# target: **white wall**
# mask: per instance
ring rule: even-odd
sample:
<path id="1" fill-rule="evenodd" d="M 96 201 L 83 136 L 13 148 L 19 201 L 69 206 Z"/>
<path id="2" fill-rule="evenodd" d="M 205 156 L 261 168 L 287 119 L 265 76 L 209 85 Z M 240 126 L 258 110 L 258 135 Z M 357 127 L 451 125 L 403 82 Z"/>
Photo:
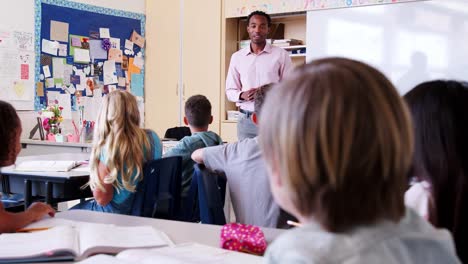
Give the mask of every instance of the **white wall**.
<path id="1" fill-rule="evenodd" d="M 367 62 L 384 72 L 393 82 L 402 95 L 417 84 L 424 81 L 437 78 L 452 78 L 462 80 L 468 80 L 468 0 L 432 0 L 417 2 L 349 8 L 308 12 L 307 23 L 307 60 L 328 56 L 346 56 Z"/>
<path id="2" fill-rule="evenodd" d="M 34 8 L 35 4 L 35 0 L 17 0 L 13 1 L 9 1 L 7 6 L 2 2 L 4 8 L 0 8 L 0 29 L 6 29 L 11 31 L 16 30 L 21 31 L 34 32 L 35 23 L 34 18 L 35 12 Z M 138 13 L 146 14 L 145 5 L 145 0 L 76 0 L 73 2 L 77 2 L 104 7 Z M 27 138 L 32 127 L 36 124 L 35 119 L 37 115 L 34 111 L 18 111 L 19 115 L 22 121 L 23 129 L 22 138 Z"/>

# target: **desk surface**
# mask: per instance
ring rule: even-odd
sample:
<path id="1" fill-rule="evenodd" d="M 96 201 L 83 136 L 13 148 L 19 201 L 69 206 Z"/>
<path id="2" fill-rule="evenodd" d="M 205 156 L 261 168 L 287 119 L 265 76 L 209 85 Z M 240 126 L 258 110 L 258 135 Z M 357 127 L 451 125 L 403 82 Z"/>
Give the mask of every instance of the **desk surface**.
<path id="1" fill-rule="evenodd" d="M 56 142 L 43 140 L 27 139 L 22 139 L 20 140 L 21 144 L 40 145 L 50 146 L 54 146 L 73 147 L 84 147 L 91 148 L 93 144 L 89 143 L 67 142 Z"/>
<path id="2" fill-rule="evenodd" d="M 172 241 L 176 244 L 188 242 L 195 242 L 215 247 L 219 247 L 221 226 L 165 220 L 159 219 L 131 216 L 97 212 L 82 210 L 71 210 L 63 212 L 58 212 L 55 217 L 70 220 L 88 222 L 113 224 L 123 226 L 129 226 L 148 225 L 153 227 L 166 233 Z M 262 228 L 268 243 L 271 243 L 274 239 L 285 231 L 281 229 L 266 228 Z"/>
<path id="3" fill-rule="evenodd" d="M 15 171 L 15 165 L 6 167 L 0 168 L 0 174 L 17 175 L 26 175 L 30 176 L 33 175 L 39 177 L 63 178 L 67 179 L 75 177 L 89 176 L 89 170 L 78 167 L 67 172 L 43 172 L 39 171 L 35 172 L 27 171 Z M 90 153 L 64 153 L 62 154 L 52 154 L 44 155 L 30 156 L 18 157 L 16 161 L 17 165 L 23 161 L 32 160 L 73 160 L 78 161 L 89 160 L 90 156 Z"/>

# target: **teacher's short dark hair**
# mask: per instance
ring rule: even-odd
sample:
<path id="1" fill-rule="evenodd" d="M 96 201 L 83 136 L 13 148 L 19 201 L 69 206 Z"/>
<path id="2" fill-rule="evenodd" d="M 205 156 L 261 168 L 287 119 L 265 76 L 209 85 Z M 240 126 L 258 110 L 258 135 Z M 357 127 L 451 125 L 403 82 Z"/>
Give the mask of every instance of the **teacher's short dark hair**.
<path id="1" fill-rule="evenodd" d="M 0 167 L 5 162 L 11 160 L 11 155 L 16 155 L 15 149 L 16 147 L 15 142 L 14 142 L 17 136 L 16 134 L 19 133 L 18 129 L 21 125 L 20 120 L 17 114 L 15 109 L 12 105 L 7 102 L 0 100 L 0 139 L 5 143 L 0 149 Z"/>
<path id="2" fill-rule="evenodd" d="M 271 24 L 271 17 L 266 13 L 262 11 L 256 10 L 258 11 L 254 11 L 248 15 L 247 20 L 247 24 L 251 23 L 250 22 L 251 17 L 253 17 L 255 15 L 262 16 L 266 18 L 267 20 L 268 25 L 270 28 Z"/>
<path id="3" fill-rule="evenodd" d="M 185 115 L 190 125 L 197 128 L 204 127 L 209 125 L 211 120 L 211 111 L 212 107 L 210 102 L 205 96 L 201 95 L 194 95 L 187 100 L 185 104 Z"/>

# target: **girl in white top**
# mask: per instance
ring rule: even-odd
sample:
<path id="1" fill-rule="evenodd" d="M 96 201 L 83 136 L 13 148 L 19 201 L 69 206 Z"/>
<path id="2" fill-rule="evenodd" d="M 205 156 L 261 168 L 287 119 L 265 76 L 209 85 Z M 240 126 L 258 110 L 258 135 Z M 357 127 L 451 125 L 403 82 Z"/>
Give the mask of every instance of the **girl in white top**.
<path id="1" fill-rule="evenodd" d="M 274 198 L 281 207 L 299 219 L 303 226 L 281 236 L 269 246 L 265 258 L 268 263 L 460 263 L 455 253 L 452 239 L 449 232 L 435 229 L 426 221 L 410 210 L 405 208 L 403 198 L 406 187 L 406 182 L 412 162 L 413 138 L 409 112 L 396 90 L 385 76 L 372 67 L 356 61 L 340 58 L 329 58 L 315 61 L 295 71 L 290 79 L 282 82 L 268 95 L 261 113 L 259 141 L 270 173 L 270 184 Z"/>
<path id="2" fill-rule="evenodd" d="M 468 136 L 468 84 L 455 81 L 437 80 L 419 84 L 404 96 L 413 117 L 415 136 L 414 172 L 416 183 L 405 193 L 405 202 L 409 207 L 414 208 L 434 226 L 448 229 L 453 235 L 458 255 L 463 263 L 468 263 Z"/>

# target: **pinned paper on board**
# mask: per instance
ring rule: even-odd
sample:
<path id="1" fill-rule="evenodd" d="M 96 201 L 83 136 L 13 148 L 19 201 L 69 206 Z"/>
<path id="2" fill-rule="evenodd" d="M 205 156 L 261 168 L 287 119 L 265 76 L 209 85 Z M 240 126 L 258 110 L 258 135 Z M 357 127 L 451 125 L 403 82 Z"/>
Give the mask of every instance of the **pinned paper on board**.
<path id="1" fill-rule="evenodd" d="M 142 74 L 132 74 L 131 81 L 131 92 L 136 96 L 143 96 L 144 79 Z"/>
<path id="2" fill-rule="evenodd" d="M 118 86 L 121 87 L 125 87 L 126 85 L 126 78 L 124 77 L 118 77 Z"/>
<path id="3" fill-rule="evenodd" d="M 73 74 L 72 65 L 65 64 L 63 68 L 63 77 L 64 83 L 65 85 L 69 85 L 71 84 L 70 80 L 70 76 Z"/>
<path id="4" fill-rule="evenodd" d="M 64 66 L 65 60 L 64 58 L 60 58 L 54 57 L 52 60 L 53 77 L 56 78 L 64 78 Z"/>
<path id="5" fill-rule="evenodd" d="M 44 96 L 44 86 L 43 82 L 37 82 L 36 85 L 36 96 Z"/>
<path id="6" fill-rule="evenodd" d="M 97 40 L 99 39 L 99 32 L 95 31 L 90 31 L 89 33 L 90 39 Z"/>
<path id="7" fill-rule="evenodd" d="M 51 75 L 49 65 L 46 65 L 41 68 L 43 68 L 43 72 L 46 79 L 47 78 L 51 77 Z"/>
<path id="8" fill-rule="evenodd" d="M 81 83 L 81 80 L 79 75 L 71 75 L 70 77 L 70 81 L 71 83 L 76 85 Z"/>
<path id="9" fill-rule="evenodd" d="M 70 42 L 69 51 L 69 55 L 73 56 L 74 54 L 75 49 L 82 48 L 82 42 L 87 42 L 89 41 L 89 37 L 85 36 L 73 35 L 70 34 L 69 36 Z M 73 42 L 77 42 L 75 43 L 73 45 Z"/>
<path id="10" fill-rule="evenodd" d="M 107 59 L 107 51 L 103 49 L 101 43 L 103 42 L 100 40 L 96 40 L 93 39 L 89 40 L 89 45 L 90 55 L 91 59 Z"/>
<path id="11" fill-rule="evenodd" d="M 138 67 L 138 68 L 143 69 L 144 65 L 144 61 L 143 57 L 137 56 L 135 57 L 134 58 L 133 64 Z"/>
<path id="12" fill-rule="evenodd" d="M 113 60 L 117 63 L 121 63 L 122 61 L 122 51 L 119 49 L 110 48 L 108 58 L 109 60 Z"/>
<path id="13" fill-rule="evenodd" d="M 57 52 L 59 43 L 54 41 L 50 41 L 46 39 L 42 39 L 42 52 L 45 53 L 52 55 L 57 56 Z"/>
<path id="14" fill-rule="evenodd" d="M 52 20 L 50 22 L 50 39 L 64 42 L 68 42 L 69 27 L 68 23 Z"/>
<path id="15" fill-rule="evenodd" d="M 125 49 L 132 50 L 133 50 L 134 46 L 134 43 L 131 41 L 127 39 L 125 41 Z"/>
<path id="16" fill-rule="evenodd" d="M 72 118 L 71 111 L 71 105 L 70 94 L 64 93 L 66 94 L 62 94 L 60 93 L 55 96 L 57 101 L 58 101 L 58 106 L 59 104 L 62 108 L 63 106 L 62 113 L 62 117 L 65 119 L 70 119 Z"/>
<path id="17" fill-rule="evenodd" d="M 134 30 L 131 35 L 130 39 L 133 43 L 137 45 L 141 48 L 145 47 L 144 46 L 145 40 L 145 38 L 143 37 Z"/>
<path id="18" fill-rule="evenodd" d="M 112 60 L 104 61 L 103 72 L 104 78 L 103 76 L 104 81 L 104 85 L 113 84 L 118 83 L 118 81 L 116 73 L 115 61 Z"/>
<path id="19" fill-rule="evenodd" d="M 67 47 L 69 47 L 65 44 L 59 44 L 58 52 L 58 56 L 64 57 L 67 56 Z"/>
<path id="20" fill-rule="evenodd" d="M 40 64 L 43 65 L 51 65 L 52 63 L 52 57 L 50 55 L 42 54 L 41 53 Z"/>
<path id="21" fill-rule="evenodd" d="M 46 78 L 45 81 L 46 88 L 54 88 L 55 86 L 54 79 L 52 78 Z"/>
<path id="22" fill-rule="evenodd" d="M 111 48 L 115 49 L 119 49 L 120 51 L 120 39 L 118 38 L 110 38 Z"/>
<path id="23" fill-rule="evenodd" d="M 110 38 L 110 32 L 109 28 L 101 28 L 99 29 L 100 37 L 101 38 Z"/>
<path id="24" fill-rule="evenodd" d="M 132 74 L 140 74 L 141 72 L 140 68 L 134 65 L 134 58 L 132 57 L 129 58 L 128 73 L 128 82 L 131 82 Z"/>
<path id="25" fill-rule="evenodd" d="M 122 70 L 128 70 L 128 65 L 129 61 L 127 56 L 123 56 L 122 61 L 122 66 L 121 64 Z"/>
<path id="26" fill-rule="evenodd" d="M 74 62 L 79 63 L 89 63 L 90 61 L 90 54 L 89 50 L 85 49 L 75 48 L 74 51 Z"/>
<path id="27" fill-rule="evenodd" d="M 88 49 L 88 50 L 90 49 L 89 40 L 86 40 L 81 43 L 81 48 L 84 49 Z"/>
<path id="28" fill-rule="evenodd" d="M 81 47 L 81 41 L 80 37 L 74 36 L 75 37 L 71 37 L 71 46 L 76 47 Z"/>

